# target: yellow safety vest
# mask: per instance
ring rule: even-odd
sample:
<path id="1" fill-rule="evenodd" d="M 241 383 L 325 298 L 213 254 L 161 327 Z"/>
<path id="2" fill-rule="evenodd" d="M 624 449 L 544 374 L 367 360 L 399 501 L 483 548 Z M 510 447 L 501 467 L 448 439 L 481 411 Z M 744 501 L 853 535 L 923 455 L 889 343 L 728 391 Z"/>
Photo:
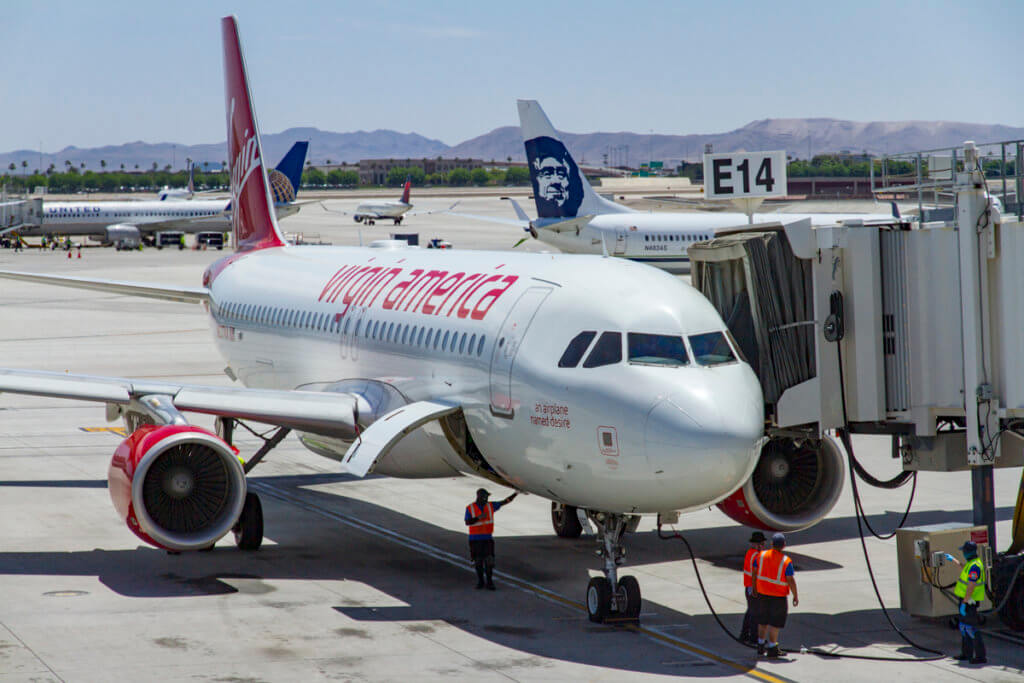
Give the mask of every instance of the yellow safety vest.
<path id="1" fill-rule="evenodd" d="M 979 578 L 970 597 L 975 601 L 979 603 L 985 599 L 985 573 L 984 566 L 980 558 L 976 558 L 967 562 L 964 566 L 959 576 L 954 590 L 954 594 L 961 599 L 967 599 L 967 585 L 970 580 L 969 574 L 971 569 L 976 565 L 979 571 Z"/>

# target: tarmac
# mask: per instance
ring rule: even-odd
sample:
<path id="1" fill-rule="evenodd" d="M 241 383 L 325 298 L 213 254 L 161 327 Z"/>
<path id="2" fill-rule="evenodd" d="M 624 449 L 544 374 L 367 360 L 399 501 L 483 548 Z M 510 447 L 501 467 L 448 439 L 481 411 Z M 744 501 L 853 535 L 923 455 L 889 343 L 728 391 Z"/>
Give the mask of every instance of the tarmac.
<path id="1" fill-rule="evenodd" d="M 548 501 L 524 495 L 496 515 L 498 591 L 475 591 L 462 517 L 480 482 L 469 477 L 439 480 L 355 479 L 289 437 L 249 477 L 264 506 L 266 540 L 258 553 L 239 552 L 228 536 L 211 552 L 174 555 L 143 545 L 119 522 L 105 490 L 108 461 L 121 438 L 99 404 L 0 394 L 0 681 L 131 681 L 670 680 L 864 681 L 1021 680 L 1024 659 L 1021 643 L 988 637 L 989 664 L 983 667 L 942 660 L 910 663 L 928 655 L 905 644 L 887 623 L 870 584 L 848 487 L 827 519 L 788 538 L 801 600 L 782 635 L 784 648 L 816 647 L 849 654 L 900 658 L 899 663 L 792 654 L 779 660 L 760 659 L 722 632 L 704 601 L 684 543 L 658 540 L 649 518 L 628 539 L 625 573 L 638 576 L 645 600 L 639 626 L 589 623 L 582 602 L 587 576 L 600 574 L 593 538 L 559 540 L 551 530 Z M 229 385 L 201 307 L 0 280 L 0 366 Z M 0 251 L 0 268 L 196 286 L 206 265 L 227 252 L 90 248 L 68 260 L 66 252 Z M 283 229 L 336 244 L 359 244 L 400 232 L 447 239 L 457 249 L 508 249 L 525 234 L 518 227 L 477 222 L 443 213 L 411 216 L 400 226 L 361 226 L 314 203 L 282 222 Z M 740 567 L 750 531 L 711 509 L 685 515 L 676 528 L 691 543 L 708 596 L 725 626 L 737 632 L 744 612 Z M 897 626 L 919 644 L 955 655 L 960 637 L 944 620 L 913 619 L 900 611 L 894 540 L 865 542 L 883 600 Z M 907 526 L 972 519 L 969 474 L 920 473 Z M 860 486 L 870 521 L 879 532 L 893 529 L 907 505 L 909 490 L 883 491 Z M 996 471 L 997 535 L 1005 547 L 1021 471 L 1017 468 Z M 857 437 L 857 455 L 874 475 L 886 479 L 899 471 L 885 438 Z M 463 198 L 460 211 L 513 218 L 509 203 L 483 196 Z M 414 197 L 415 210 L 443 209 L 451 197 Z M 351 211 L 357 199 L 325 199 L 328 208 Z M 248 454 L 259 446 L 255 437 L 240 434 L 235 443 Z M 543 252 L 549 248 L 531 239 L 517 249 Z"/>

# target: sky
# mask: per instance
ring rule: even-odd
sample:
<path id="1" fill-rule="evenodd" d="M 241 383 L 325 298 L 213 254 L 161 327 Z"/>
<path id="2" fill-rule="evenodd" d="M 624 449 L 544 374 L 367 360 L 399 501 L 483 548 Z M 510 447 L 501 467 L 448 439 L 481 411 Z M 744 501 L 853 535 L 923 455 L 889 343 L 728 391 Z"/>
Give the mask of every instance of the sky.
<path id="1" fill-rule="evenodd" d="M 0 104 L 0 151 L 23 149 L 57 152 L 67 146 L 90 147 L 136 142 L 215 143 L 225 138 L 219 17 L 237 14 L 261 130 L 268 134 L 303 125 L 338 132 L 384 128 L 417 133 L 453 144 L 517 122 L 515 98 L 538 99 L 559 130 L 580 133 L 599 131 L 676 134 L 727 132 L 759 118 L 822 117 L 856 120 L 941 120 L 1024 126 L 1017 29 L 1024 19 L 1024 1 L 912 2 L 861 0 L 855 2 L 611 1 L 572 2 L 336 1 L 67 1 L 28 0 L 5 3 L 0 42 L 6 84 Z"/>

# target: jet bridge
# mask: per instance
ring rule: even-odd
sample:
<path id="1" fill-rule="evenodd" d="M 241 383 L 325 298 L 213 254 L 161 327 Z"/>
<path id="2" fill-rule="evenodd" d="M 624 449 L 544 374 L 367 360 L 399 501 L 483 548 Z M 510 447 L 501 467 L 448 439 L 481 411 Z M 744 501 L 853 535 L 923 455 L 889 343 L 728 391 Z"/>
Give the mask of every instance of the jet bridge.
<path id="1" fill-rule="evenodd" d="M 690 246 L 692 283 L 713 302 L 762 382 L 770 436 L 791 435 L 820 438 L 829 430 L 892 435 L 893 456 L 901 459 L 905 471 L 971 471 L 975 524 L 987 528 L 987 544 L 996 548 L 993 469 L 1024 466 L 1024 249 L 1024 223 L 1017 214 L 1005 214 L 988 189 L 975 144 L 967 142 L 959 155 L 951 187 L 953 207 L 949 220 L 928 222 L 917 220 L 849 221 L 813 228 L 808 220 L 771 226 L 759 225 L 719 234 L 714 240 Z M 1013 570 L 1024 561 L 1018 554 L 1024 545 L 1024 479 L 1010 547 L 994 561 Z M 1008 603 L 1020 627 L 1024 629 L 1024 576 Z"/>
<path id="2" fill-rule="evenodd" d="M 31 198 L 8 198 L 5 192 L 0 197 L 0 234 L 16 233 L 20 229 L 40 226 L 42 222 L 43 210 L 41 197 Z"/>

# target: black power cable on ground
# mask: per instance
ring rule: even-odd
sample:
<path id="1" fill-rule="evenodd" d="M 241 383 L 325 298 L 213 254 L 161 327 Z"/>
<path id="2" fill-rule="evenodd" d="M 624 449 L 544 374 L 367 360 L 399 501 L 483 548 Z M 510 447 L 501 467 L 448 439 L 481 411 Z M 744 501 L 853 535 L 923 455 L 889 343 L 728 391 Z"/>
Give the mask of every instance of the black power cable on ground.
<path id="1" fill-rule="evenodd" d="M 781 647 L 780 651 L 792 654 L 812 654 L 827 658 L 842 658 L 875 661 L 900 662 L 924 662 L 942 659 L 946 657 L 943 653 L 916 645 L 911 642 L 912 646 L 925 651 L 934 652 L 939 656 L 919 658 L 891 657 L 852 654 L 825 650 L 817 647 L 803 648 L 796 650 Z M 684 543 L 688 551 L 701 592 L 712 615 L 719 626 L 731 639 L 745 647 L 754 648 L 755 646 L 743 641 L 729 630 L 715 610 L 706 591 L 692 548 L 683 535 L 673 529 L 673 533 L 667 536 L 662 533 L 660 519 L 657 528 L 658 539 L 665 540 L 678 539 Z"/>
<path id="2" fill-rule="evenodd" d="M 857 477 L 851 474 L 850 479 L 859 536 L 863 554 L 871 583 L 879 605 L 887 621 L 895 633 L 910 646 L 925 652 L 933 653 L 933 656 L 902 661 L 932 661 L 947 657 L 945 653 L 916 643 L 899 628 L 892 619 L 885 605 L 879 590 L 868 552 L 863 526 L 866 521 L 857 483 Z M 836 340 L 837 357 L 844 428 L 836 430 L 847 454 L 851 470 L 856 472 L 856 460 L 850 434 L 845 389 L 845 376 L 840 339 Z M 907 510 L 900 525 L 906 520 L 910 508 L 909 503 Z M 910 501 L 913 501 L 913 490 Z M 914 479 L 916 491 L 916 475 Z"/>

